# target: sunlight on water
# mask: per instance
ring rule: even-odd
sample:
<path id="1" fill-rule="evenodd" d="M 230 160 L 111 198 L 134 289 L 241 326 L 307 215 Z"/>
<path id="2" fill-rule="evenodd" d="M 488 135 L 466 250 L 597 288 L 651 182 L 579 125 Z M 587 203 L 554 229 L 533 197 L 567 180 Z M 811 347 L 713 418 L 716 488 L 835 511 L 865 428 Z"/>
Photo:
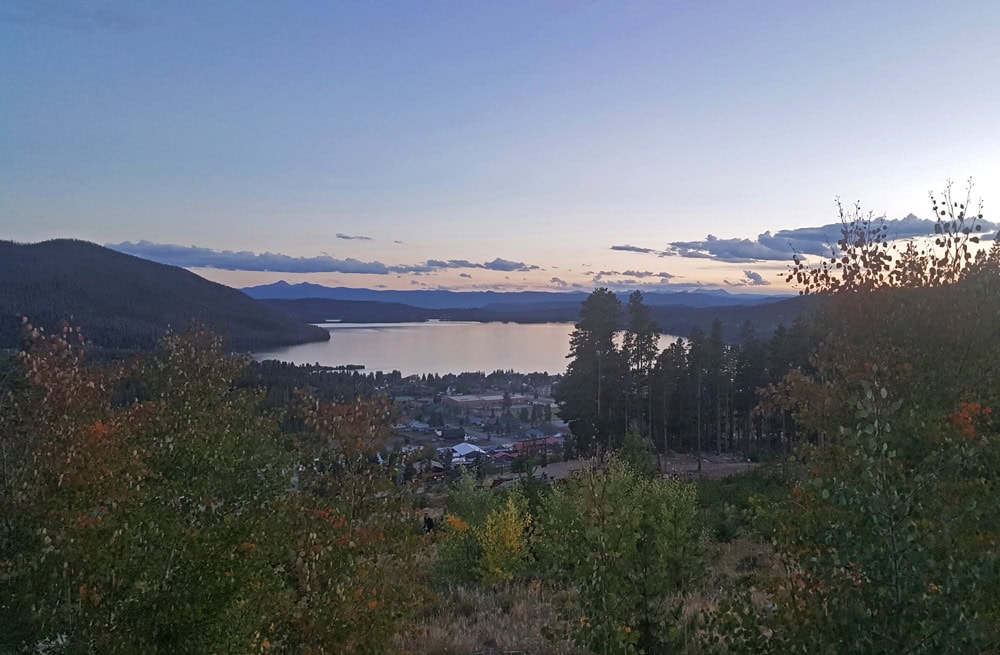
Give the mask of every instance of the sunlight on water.
<path id="1" fill-rule="evenodd" d="M 276 359 L 299 364 L 317 363 L 329 366 L 360 364 L 368 371 L 386 371 L 399 370 L 403 375 L 473 371 L 491 372 L 498 369 L 531 372 L 563 373 L 568 362 L 569 336 L 575 326 L 571 323 L 524 324 L 506 323 L 428 322 L 424 323 L 362 324 L 338 323 L 321 324 L 332 333 L 329 342 L 304 344 L 254 354 L 257 359 Z M 674 337 L 662 336 L 661 348 Z"/>

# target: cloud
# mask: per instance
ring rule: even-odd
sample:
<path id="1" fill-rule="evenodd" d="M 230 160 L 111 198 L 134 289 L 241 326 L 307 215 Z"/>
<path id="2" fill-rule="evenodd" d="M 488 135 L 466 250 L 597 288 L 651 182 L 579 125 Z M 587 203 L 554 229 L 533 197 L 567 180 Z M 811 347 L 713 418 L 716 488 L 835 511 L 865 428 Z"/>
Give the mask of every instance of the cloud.
<path id="1" fill-rule="evenodd" d="M 460 272 L 459 277 L 471 279 L 472 277 L 470 274 L 466 273 L 461 273 Z"/>
<path id="2" fill-rule="evenodd" d="M 464 268 L 483 269 L 504 272 L 525 272 L 538 269 L 538 266 L 497 258 L 492 261 L 483 263 L 475 263 L 465 259 L 441 260 L 427 260 L 424 265 L 429 270 Z"/>
<path id="3" fill-rule="evenodd" d="M 83 32 L 92 32 L 100 30 L 119 31 L 134 31 L 145 27 L 145 22 L 128 10 L 122 2 L 107 1 L 53 0 L 13 0 L 0 10 L 0 23 L 7 23 L 23 25 L 31 27 L 52 28 Z"/>
<path id="4" fill-rule="evenodd" d="M 610 250 L 631 252 L 647 254 L 662 254 L 662 252 L 654 249 L 629 245 L 611 245 Z"/>
<path id="5" fill-rule="evenodd" d="M 491 270 L 507 272 L 536 270 L 540 267 L 530 265 L 520 262 L 516 262 L 499 258 L 497 258 L 492 261 L 485 264 L 481 267 Z"/>
<path id="6" fill-rule="evenodd" d="M 463 259 L 441 260 L 431 259 L 419 264 L 405 265 L 390 265 L 377 261 L 363 261 L 352 258 L 340 259 L 327 255 L 312 257 L 294 257 L 280 253 L 241 251 L 220 251 L 202 247 L 155 243 L 143 240 L 137 243 L 127 242 L 104 245 L 110 249 L 162 263 L 188 268 L 213 268 L 227 270 L 285 272 L 292 273 L 337 273 L 386 275 L 391 273 L 404 274 L 422 274 L 449 269 L 480 269 L 507 272 L 523 272 L 538 270 L 537 266 L 498 258 L 488 262 L 478 263 Z"/>
<path id="7" fill-rule="evenodd" d="M 675 275 L 665 272 L 638 271 L 634 270 L 626 270 L 621 273 L 621 275 L 639 279 L 644 279 L 653 277 L 657 277 L 663 280 L 673 279 Z"/>
<path id="8" fill-rule="evenodd" d="M 751 270 L 743 270 L 744 277 L 738 280 L 733 281 L 726 279 L 725 284 L 736 287 L 755 286 L 769 286 L 770 282 L 766 281 L 761 274 Z"/>
<path id="9" fill-rule="evenodd" d="M 655 273 L 652 271 L 600 271 L 590 280 L 594 284 L 601 284 L 612 281 L 616 284 L 636 284 L 638 280 L 648 280 L 652 278 L 658 278 L 661 284 L 678 276 L 662 271 Z"/>
<path id="10" fill-rule="evenodd" d="M 561 288 L 565 288 L 565 287 L 569 286 L 567 282 L 557 277 L 553 277 L 552 277 L 549 282 Z"/>
<path id="11" fill-rule="evenodd" d="M 474 268 L 481 267 L 467 260 L 427 260 L 425 265 L 433 269 L 460 268 Z"/>
<path id="12" fill-rule="evenodd" d="M 633 246 L 610 246 L 615 250 L 662 256 L 677 256 L 689 258 L 700 258 L 733 263 L 744 263 L 764 261 L 789 261 L 795 254 L 829 256 L 836 250 L 836 244 L 842 235 L 842 223 L 831 223 L 824 226 L 789 229 L 762 233 L 754 239 L 744 238 L 722 238 L 709 234 L 704 240 L 671 242 L 665 250 Z M 889 240 L 902 240 L 933 235 L 936 221 L 925 219 L 910 214 L 904 218 L 884 220 Z M 979 222 L 985 232 L 996 231 L 997 224 L 984 220 Z"/>
<path id="13" fill-rule="evenodd" d="M 340 233 L 336 233 L 336 238 L 344 240 L 353 240 L 372 241 L 372 238 L 368 236 L 354 235 L 349 235 Z"/>
<path id="14" fill-rule="evenodd" d="M 601 270 L 597 274 L 593 276 L 592 281 L 595 284 L 599 284 L 605 279 L 609 277 L 613 277 L 621 275 L 621 273 L 617 271 L 612 271 Z"/>
<path id="15" fill-rule="evenodd" d="M 124 253 L 167 264 L 189 268 L 215 268 L 225 270 L 265 271 L 306 273 L 325 273 L 332 272 L 358 274 L 387 274 L 391 272 L 405 272 L 376 261 L 366 262 L 351 258 L 339 259 L 327 255 L 315 257 L 294 257 L 278 253 L 255 253 L 248 251 L 219 251 L 201 247 L 159 244 L 143 240 L 137 243 L 127 242 L 116 244 L 105 244 L 105 247 Z"/>
<path id="16" fill-rule="evenodd" d="M 795 252 L 790 247 L 784 250 L 776 249 L 748 239 L 721 239 L 711 234 L 703 241 L 681 242 L 674 242 L 670 244 L 667 254 L 690 258 L 699 258 L 712 259 L 729 262 L 748 262 L 764 260 L 790 260 Z M 770 237 L 770 233 L 766 233 L 759 238 Z"/>

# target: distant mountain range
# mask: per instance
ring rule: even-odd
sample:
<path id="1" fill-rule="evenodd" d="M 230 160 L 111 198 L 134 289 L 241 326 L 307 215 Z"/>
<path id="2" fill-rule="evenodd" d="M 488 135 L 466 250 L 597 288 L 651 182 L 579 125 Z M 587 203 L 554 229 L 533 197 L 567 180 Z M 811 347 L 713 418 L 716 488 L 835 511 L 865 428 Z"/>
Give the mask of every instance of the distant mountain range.
<path id="1" fill-rule="evenodd" d="M 501 321 L 527 323 L 576 321 L 587 292 L 467 292 L 418 290 L 408 291 L 371 290 L 280 282 L 241 291 L 211 282 L 181 268 L 156 263 L 82 241 L 64 239 L 31 244 L 0 242 L 0 348 L 16 347 L 20 341 L 20 316 L 49 330 L 58 329 L 64 321 L 80 326 L 89 340 L 107 349 L 150 349 L 169 328 L 181 329 L 194 319 L 204 323 L 226 335 L 233 350 L 251 350 L 330 339 L 329 331 L 308 324 L 336 320 L 347 322 L 392 322 L 438 320 Z M 770 332 L 780 323 L 788 324 L 810 307 L 812 299 L 728 293 L 724 291 L 687 291 L 670 293 L 654 292 L 644 295 L 662 332 L 686 336 L 694 326 L 708 330 L 716 317 L 724 321 L 727 338 L 734 339 L 744 321 L 750 319 L 762 335 Z"/>
<path id="2" fill-rule="evenodd" d="M 261 300 L 266 304 L 301 321 L 312 323 L 335 321 L 351 323 L 416 322 L 432 320 L 533 323 L 578 321 L 583 295 L 577 300 L 567 302 L 561 298 L 571 294 L 550 294 L 561 299 L 557 301 L 525 303 L 495 303 L 482 307 L 434 309 L 398 303 L 352 300 L 339 300 L 319 298 Z M 791 325 L 797 317 L 811 310 L 815 301 L 814 296 L 785 298 L 764 303 L 694 307 L 687 305 L 651 305 L 651 312 L 662 333 L 687 337 L 696 326 L 708 332 L 715 318 L 722 320 L 724 339 L 736 341 L 744 321 L 751 321 L 759 335 L 765 336 L 773 332 L 780 324 Z"/>
<path id="3" fill-rule="evenodd" d="M 413 307 L 429 309 L 494 309 L 496 305 L 508 309 L 514 304 L 525 310 L 556 303 L 573 305 L 579 310 L 579 305 L 590 293 L 581 291 L 563 292 L 502 292 L 488 291 L 466 292 L 439 290 L 376 290 L 326 286 L 308 283 L 290 284 L 283 280 L 272 284 L 243 288 L 246 294 L 256 299 L 281 300 L 320 299 L 404 304 Z M 730 293 L 723 290 L 696 290 L 688 291 L 643 293 L 647 306 L 712 307 L 764 304 L 774 302 L 788 296 Z M 621 293 L 620 298 L 627 302 L 628 293 Z"/>
<path id="4" fill-rule="evenodd" d="M 31 244 L 0 241 L 0 348 L 16 347 L 20 339 L 20 317 L 25 316 L 33 324 L 50 330 L 59 328 L 64 321 L 80 326 L 87 338 L 97 345 L 113 349 L 149 349 L 169 328 L 182 329 L 192 320 L 198 320 L 226 335 L 233 350 L 245 350 L 329 339 L 327 330 L 302 323 L 275 309 L 264 305 L 237 290 L 204 279 L 184 269 L 160 264 L 117 252 L 88 242 L 64 239 Z"/>

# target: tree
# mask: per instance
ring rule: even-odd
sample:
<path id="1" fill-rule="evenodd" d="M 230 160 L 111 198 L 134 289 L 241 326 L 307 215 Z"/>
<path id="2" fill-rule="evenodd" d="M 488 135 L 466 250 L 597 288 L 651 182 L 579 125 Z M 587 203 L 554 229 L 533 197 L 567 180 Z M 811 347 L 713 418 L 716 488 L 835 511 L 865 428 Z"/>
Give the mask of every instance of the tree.
<path id="1" fill-rule="evenodd" d="M 287 652 L 319 652 L 388 653 L 394 628 L 403 608 L 412 606 L 422 598 L 422 589 L 412 573 L 418 544 L 407 491 L 396 483 L 397 462 L 382 457 L 388 432 L 389 407 L 382 401 L 357 401 L 351 404 L 321 404 L 304 395 L 298 410 L 305 423 L 297 447 L 300 492 L 289 497 L 285 510 L 278 515 L 280 532 L 292 541 L 273 557 L 283 556 L 284 588 L 274 610 L 276 626 L 285 630 L 281 644 Z"/>
<path id="2" fill-rule="evenodd" d="M 571 335 L 569 356 L 572 360 L 562 381 L 554 392 L 560 407 L 560 414 L 571 426 L 576 451 L 582 455 L 591 452 L 598 446 L 606 448 L 614 444 L 614 435 L 621 435 L 621 421 L 615 419 L 623 414 L 620 399 L 622 388 L 622 357 L 614 342 L 619 330 L 620 303 L 615 295 L 606 288 L 598 288 L 582 304 L 580 319 Z"/>
<path id="3" fill-rule="evenodd" d="M 46 336 L 35 331 L 23 361 L 29 386 L 17 397 L 17 431 L 24 440 L 18 454 L 14 495 L 7 498 L 13 520 L 8 526 L 0 600 L 5 612 L 31 609 L 17 648 L 62 636 L 70 652 L 208 652 L 247 646 L 268 628 L 264 599 L 280 584 L 270 567 L 260 564 L 256 545 L 267 538 L 264 523 L 288 486 L 290 460 L 276 448 L 276 423 L 252 411 L 259 398 L 254 392 L 229 389 L 229 383 L 241 362 L 221 359 L 221 341 L 200 330 L 167 337 L 157 357 L 130 365 L 106 368 L 86 366 L 76 331 L 68 328 L 61 334 Z"/>
<path id="4" fill-rule="evenodd" d="M 706 380 L 709 374 L 710 358 L 710 348 L 704 331 L 695 326 L 692 330 L 688 340 L 688 387 L 690 391 L 693 407 L 694 440 L 697 454 L 697 471 L 702 471 L 703 440 L 705 419 L 704 404 Z"/>
<path id="5" fill-rule="evenodd" d="M 677 339 L 661 352 L 657 359 L 655 371 L 655 395 L 658 399 L 660 411 L 658 415 L 661 438 L 659 445 L 659 451 L 665 453 L 670 449 L 669 436 L 672 432 L 677 433 L 680 429 L 679 421 L 682 416 L 682 385 L 687 374 L 687 350 L 683 339 Z"/>
<path id="6" fill-rule="evenodd" d="M 753 411 L 758 403 L 758 390 L 768 386 L 765 345 L 759 340 L 751 322 L 747 320 L 741 328 L 739 344 L 737 348 L 734 381 L 734 404 L 742 438 L 744 456 L 750 457 L 750 436 L 756 432 L 759 439 L 761 431 L 761 417 Z"/>
<path id="7" fill-rule="evenodd" d="M 623 337 L 622 354 L 626 364 L 627 377 L 626 402 L 626 429 L 633 428 L 629 423 L 629 410 L 639 415 L 638 426 L 641 434 L 651 437 L 650 426 L 652 411 L 652 397 L 651 388 L 653 368 L 659 351 L 658 342 L 658 330 L 649 307 L 645 305 L 641 291 L 635 291 L 630 295 L 627 308 L 629 321 Z"/>
<path id="8" fill-rule="evenodd" d="M 772 581 L 768 589 L 776 610 L 764 613 L 745 596 L 721 615 L 729 652 L 978 653 L 997 643 L 1000 633 L 997 568 L 1000 522 L 993 508 L 1000 491 L 991 472 L 1000 461 L 1000 442 L 992 414 L 1000 395 L 995 371 L 1000 352 L 995 336 L 1000 326 L 1000 277 L 968 273 L 979 218 L 966 202 L 953 201 L 950 188 L 934 202 L 936 243 L 931 247 L 900 250 L 886 240 L 884 225 L 857 210 L 845 220 L 839 255 L 812 269 L 797 261 L 792 274 L 808 293 L 824 294 L 820 324 L 826 333 L 812 357 L 813 368 L 794 368 L 770 392 L 773 406 L 790 413 L 816 444 L 801 444 L 796 451 L 794 492 L 785 502 L 758 508 L 760 524 L 786 561 L 789 576 Z"/>
<path id="9" fill-rule="evenodd" d="M 0 631 L 0 650 L 19 652 L 59 641 L 69 653 L 185 652 L 206 653 L 268 649 L 289 652 L 386 652 L 395 619 L 420 590 L 399 568 L 410 566 L 411 528 L 405 493 L 393 485 L 397 468 L 378 463 L 376 442 L 386 433 L 387 407 L 360 401 L 344 407 L 307 402 L 297 423 L 304 431 L 294 437 L 280 432 L 276 418 L 260 411 L 263 392 L 234 386 L 245 360 L 223 356 L 221 339 L 198 327 L 165 338 L 155 356 L 100 367 L 86 364 L 81 336 L 72 328 L 48 337 L 29 326 L 30 344 L 19 362 L 25 383 L 8 391 L 12 411 L 3 415 L 2 449 L 5 459 L 0 535 L 0 621 L 19 629 Z"/>
<path id="10" fill-rule="evenodd" d="M 576 589 L 576 595 L 566 597 L 559 608 L 560 616 L 570 628 L 570 637 L 578 644 L 594 653 L 670 653 L 677 645 L 676 628 L 681 619 L 680 592 L 703 572 L 699 543 L 695 491 L 690 484 L 641 476 L 615 455 L 606 472 L 592 468 L 583 475 L 553 489 L 538 519 L 537 551 L 546 570 L 555 579 Z"/>
<path id="11" fill-rule="evenodd" d="M 717 317 L 713 322 L 707 343 L 707 364 L 708 390 L 710 397 L 715 430 L 716 454 L 721 456 L 723 429 L 723 413 L 724 391 L 728 389 L 730 381 L 726 365 L 727 361 L 727 349 L 722 337 L 723 323 Z"/>

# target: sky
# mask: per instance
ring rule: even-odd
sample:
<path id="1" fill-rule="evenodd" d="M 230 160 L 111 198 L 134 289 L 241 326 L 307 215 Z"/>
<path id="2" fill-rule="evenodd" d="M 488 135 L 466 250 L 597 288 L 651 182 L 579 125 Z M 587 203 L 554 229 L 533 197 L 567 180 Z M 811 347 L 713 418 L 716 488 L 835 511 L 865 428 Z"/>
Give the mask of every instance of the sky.
<path id="1" fill-rule="evenodd" d="M 995 233 L 1000 191 L 1000 2 L 846 1 L 409 2 L 0 0 L 0 238 L 28 242 L 71 236 L 190 269 L 210 279 L 239 287 L 282 280 L 354 287 L 482 289 L 710 289 L 786 293 L 783 276 L 794 253 L 820 255 L 839 237 L 836 198 L 888 219 L 900 239 L 926 233 L 932 213 L 928 196 L 953 180 L 956 197 L 974 179 L 973 199 L 984 200 L 985 235 Z"/>

